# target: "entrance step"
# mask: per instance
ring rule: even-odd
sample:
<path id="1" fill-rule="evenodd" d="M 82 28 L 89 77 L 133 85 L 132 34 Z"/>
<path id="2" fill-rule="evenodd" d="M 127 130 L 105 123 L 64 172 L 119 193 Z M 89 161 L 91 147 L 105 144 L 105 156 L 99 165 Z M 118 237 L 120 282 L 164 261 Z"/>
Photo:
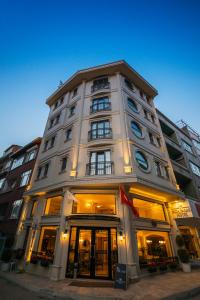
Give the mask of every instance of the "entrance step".
<path id="1" fill-rule="evenodd" d="M 87 281 L 85 280 L 76 280 L 72 281 L 69 285 L 69 286 L 86 287 L 100 287 L 104 288 L 113 287 L 113 281 L 105 281 L 99 280 L 101 281 L 95 280 L 90 280 L 92 281 L 88 280 Z"/>

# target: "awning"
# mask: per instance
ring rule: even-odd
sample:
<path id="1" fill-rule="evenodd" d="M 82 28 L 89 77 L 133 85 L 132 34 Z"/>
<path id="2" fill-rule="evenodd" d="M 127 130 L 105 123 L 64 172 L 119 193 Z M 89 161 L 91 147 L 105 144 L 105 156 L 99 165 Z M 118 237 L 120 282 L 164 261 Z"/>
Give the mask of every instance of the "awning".
<path id="1" fill-rule="evenodd" d="M 189 217 L 187 218 L 179 218 L 175 219 L 177 224 L 177 226 L 186 226 L 195 227 L 199 229 L 200 229 L 200 218 L 194 217 Z"/>

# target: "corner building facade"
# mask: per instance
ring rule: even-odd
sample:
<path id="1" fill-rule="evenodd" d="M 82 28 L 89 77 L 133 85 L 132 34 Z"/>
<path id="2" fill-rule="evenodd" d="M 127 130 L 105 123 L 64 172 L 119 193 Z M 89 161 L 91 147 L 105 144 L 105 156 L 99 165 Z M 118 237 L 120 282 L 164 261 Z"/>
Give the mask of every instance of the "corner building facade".
<path id="1" fill-rule="evenodd" d="M 177 233 L 176 223 L 172 219 L 168 203 L 181 198 L 183 194 L 177 189 L 176 181 L 166 149 L 153 101 L 158 92 L 144 79 L 124 61 L 116 62 L 87 69 L 77 72 L 47 99 L 50 110 L 42 143 L 34 171 L 30 188 L 25 197 L 26 206 L 24 210 L 23 226 L 18 238 L 16 247 L 20 247 L 25 237 L 26 228 L 30 227 L 25 258 L 27 271 L 49 277 L 56 280 L 74 276 L 101 279 L 113 279 L 116 263 L 123 263 L 127 265 L 129 279 L 133 280 L 139 276 L 145 266 L 152 257 L 173 257 L 176 253 L 174 240 Z M 139 217 L 135 217 L 128 206 L 122 204 L 119 193 L 119 189 L 121 185 L 139 213 Z M 160 249 L 160 253 L 154 254 L 152 245 Z"/>

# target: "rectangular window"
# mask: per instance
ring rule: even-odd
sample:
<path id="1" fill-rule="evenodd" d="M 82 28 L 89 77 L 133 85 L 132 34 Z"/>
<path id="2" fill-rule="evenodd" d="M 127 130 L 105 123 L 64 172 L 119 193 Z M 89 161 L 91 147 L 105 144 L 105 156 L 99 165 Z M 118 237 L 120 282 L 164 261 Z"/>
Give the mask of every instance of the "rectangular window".
<path id="1" fill-rule="evenodd" d="M 105 151 L 91 152 L 90 155 L 90 162 L 88 165 L 88 174 L 91 175 L 107 175 L 112 174 L 112 162 L 110 161 L 111 157 L 111 153 L 109 149 Z"/>
<path id="2" fill-rule="evenodd" d="M 48 198 L 46 201 L 45 214 L 46 215 L 59 215 L 61 210 L 61 206 L 62 196 L 57 196 L 55 197 Z"/>
<path id="3" fill-rule="evenodd" d="M 110 110 L 111 108 L 111 104 L 108 97 L 106 95 L 105 97 L 97 98 L 93 99 L 92 102 L 92 106 L 90 108 L 90 112 L 93 113 L 100 111 L 106 110 Z"/>
<path id="4" fill-rule="evenodd" d="M 158 147 L 161 147 L 161 139 L 158 137 L 156 138 Z"/>
<path id="5" fill-rule="evenodd" d="M 55 144 L 55 140 L 56 136 L 54 136 L 52 137 L 46 141 L 45 140 L 44 147 L 44 151 L 46 151 L 54 147 Z"/>
<path id="6" fill-rule="evenodd" d="M 31 152 L 27 153 L 27 156 L 26 160 L 27 162 L 33 160 L 35 158 L 36 154 L 36 150 L 32 150 L 34 151 L 29 151 Z"/>
<path id="7" fill-rule="evenodd" d="M 116 214 L 116 210 L 115 197 L 114 195 L 104 194 L 76 194 L 75 197 L 78 200 L 73 202 L 73 207 L 72 212 L 75 214 L 106 214 L 111 215 Z"/>
<path id="8" fill-rule="evenodd" d="M 193 153 L 192 148 L 192 146 L 183 140 L 182 139 L 182 144 L 185 150 L 191 153 Z"/>
<path id="9" fill-rule="evenodd" d="M 66 139 L 67 141 L 72 139 L 72 128 L 71 128 L 67 130 L 66 133 Z"/>
<path id="10" fill-rule="evenodd" d="M 148 120 L 149 119 L 147 110 L 143 109 L 145 118 Z"/>
<path id="11" fill-rule="evenodd" d="M 38 170 L 37 176 L 37 180 L 43 178 L 47 176 L 49 167 L 49 163 L 47 163 L 44 165 L 39 167 Z"/>
<path id="12" fill-rule="evenodd" d="M 154 140 L 153 135 L 150 131 L 149 134 L 149 139 L 151 144 L 154 144 Z"/>
<path id="13" fill-rule="evenodd" d="M 69 117 L 73 116 L 75 113 L 75 105 L 71 107 L 70 106 L 69 113 Z"/>
<path id="14" fill-rule="evenodd" d="M 200 168 L 195 164 L 190 161 L 190 165 L 193 173 L 196 175 L 200 177 Z"/>
<path id="15" fill-rule="evenodd" d="M 40 256 L 50 260 L 53 262 L 55 247 L 56 235 L 57 231 L 57 227 L 55 226 L 47 226 L 41 228 L 41 233 L 39 242 L 38 251 L 40 254 Z"/>
<path id="16" fill-rule="evenodd" d="M 104 121 L 92 122 L 91 125 L 91 131 L 89 133 L 89 140 L 104 138 L 111 138 L 111 134 L 110 121 L 108 120 L 102 120 Z"/>
<path id="17" fill-rule="evenodd" d="M 158 203 L 153 202 L 139 199 L 138 198 L 134 198 L 133 201 L 135 208 L 138 210 L 139 214 L 140 217 L 145 218 L 153 219 L 158 220 L 165 221 L 165 216 L 164 212 L 163 205 Z"/>
<path id="18" fill-rule="evenodd" d="M 161 167 L 161 166 L 160 162 L 157 162 L 156 160 L 155 165 L 156 171 L 156 175 L 160 177 L 162 176 Z"/>
<path id="19" fill-rule="evenodd" d="M 12 210 L 11 212 L 10 219 L 18 219 L 22 203 L 22 200 L 17 200 L 13 202 Z"/>
<path id="20" fill-rule="evenodd" d="M 124 80 L 124 81 L 127 87 L 131 90 L 133 90 L 133 86 L 131 82 L 132 81 L 130 81 L 127 79 Z"/>
<path id="21" fill-rule="evenodd" d="M 31 213 L 30 212 L 30 217 L 33 217 L 34 216 L 36 211 L 37 206 L 37 202 L 38 203 L 35 199 L 32 204 Z"/>
<path id="22" fill-rule="evenodd" d="M 24 156 L 21 157 L 16 159 L 15 158 L 12 164 L 11 170 L 12 170 L 22 165 L 24 158 Z"/>
<path id="23" fill-rule="evenodd" d="M 110 87 L 110 84 L 107 77 L 103 77 L 105 78 L 100 78 L 93 81 L 93 85 L 91 89 L 91 92 L 94 92 L 101 89 L 106 89 Z"/>
<path id="24" fill-rule="evenodd" d="M 67 157 L 63 157 L 65 158 L 62 158 L 61 163 L 61 172 L 65 171 L 67 166 Z"/>
<path id="25" fill-rule="evenodd" d="M 4 184 L 5 182 L 5 178 L 1 178 L 3 179 L 0 179 L 0 190 L 3 189 Z"/>
<path id="26" fill-rule="evenodd" d="M 76 96 L 78 92 L 78 88 L 75 88 L 73 91 L 73 97 L 75 97 Z"/>
<path id="27" fill-rule="evenodd" d="M 22 172 L 21 178 L 20 187 L 27 185 L 29 182 L 30 177 L 32 170 L 29 170 L 27 171 L 23 173 Z"/>

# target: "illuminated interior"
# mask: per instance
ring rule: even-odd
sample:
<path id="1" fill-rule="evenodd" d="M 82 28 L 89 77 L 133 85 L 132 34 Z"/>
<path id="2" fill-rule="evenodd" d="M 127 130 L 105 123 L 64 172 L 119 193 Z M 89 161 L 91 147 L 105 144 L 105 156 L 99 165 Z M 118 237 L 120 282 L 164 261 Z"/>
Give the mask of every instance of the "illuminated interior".
<path id="1" fill-rule="evenodd" d="M 164 221 L 166 220 L 163 208 L 163 205 L 158 203 L 153 202 L 139 199 L 138 198 L 134 198 L 133 201 L 134 206 L 137 210 L 139 214 L 139 217 L 146 218 L 147 218 Z"/>
<path id="2" fill-rule="evenodd" d="M 113 267 L 117 262 L 117 237 L 115 228 L 106 229 L 102 228 L 81 228 L 73 227 L 71 231 L 70 243 L 69 248 L 68 271 L 69 274 L 73 275 L 73 271 L 74 263 L 78 262 L 78 276 L 83 277 L 102 277 L 109 278 L 109 268 L 111 267 L 113 273 Z M 109 262 L 109 251 L 111 260 Z"/>
<path id="3" fill-rule="evenodd" d="M 171 248 L 169 240 L 168 233 L 166 232 L 152 231 L 139 230 L 137 233 L 138 249 L 138 253 L 140 260 L 158 258 L 168 257 L 172 256 Z"/>
<path id="4" fill-rule="evenodd" d="M 55 226 L 49 226 L 45 227 L 42 227 L 41 232 L 38 249 L 39 254 L 42 256 L 49 258 L 53 258 L 54 254 L 56 237 L 57 227 Z"/>
<path id="5" fill-rule="evenodd" d="M 62 196 L 55 196 L 57 197 L 48 198 L 46 202 L 45 213 L 45 215 L 58 215 L 60 214 L 61 206 Z"/>
<path id="6" fill-rule="evenodd" d="M 72 212 L 75 214 L 82 214 L 80 213 L 87 214 L 115 214 L 116 212 L 115 197 L 116 196 L 107 194 L 108 195 L 102 194 L 76 194 L 75 196 L 77 200 L 78 201 L 74 201 L 73 206 Z"/>

